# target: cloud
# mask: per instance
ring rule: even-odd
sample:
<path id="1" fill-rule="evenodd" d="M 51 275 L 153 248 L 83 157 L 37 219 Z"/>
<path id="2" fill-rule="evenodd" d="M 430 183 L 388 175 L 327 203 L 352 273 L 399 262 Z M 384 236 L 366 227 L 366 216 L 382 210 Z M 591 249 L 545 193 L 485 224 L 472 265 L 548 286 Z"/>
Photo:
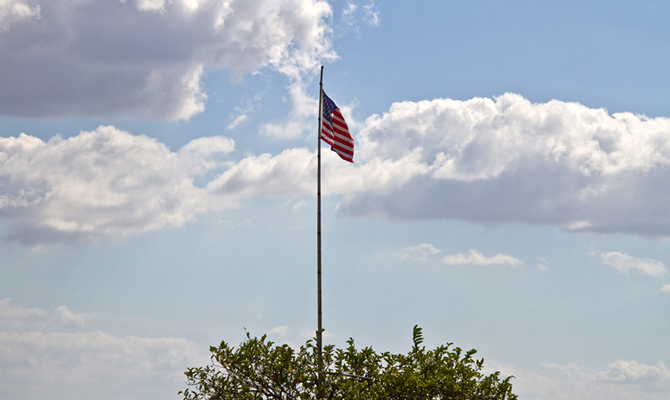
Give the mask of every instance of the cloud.
<path id="1" fill-rule="evenodd" d="M 608 370 L 598 373 L 597 378 L 600 381 L 624 384 L 639 384 L 643 391 L 670 393 L 670 370 L 660 361 L 655 365 L 646 365 L 630 360 L 617 360 L 616 362 L 608 364 Z"/>
<path id="2" fill-rule="evenodd" d="M 307 205 L 308 204 L 304 201 L 300 201 L 293 204 L 291 208 L 293 212 L 299 212 L 303 207 Z"/>
<path id="3" fill-rule="evenodd" d="M 9 222 L 6 238 L 31 245 L 54 243 L 74 243 L 105 237 L 117 238 L 166 226 L 179 226 L 203 213 L 235 205 L 220 198 L 216 203 L 208 203 L 206 191 L 193 185 L 193 176 L 219 165 L 215 160 L 217 154 L 230 152 L 234 145 L 232 140 L 220 137 L 196 139 L 183 147 L 178 153 L 171 152 L 164 144 L 145 136 L 136 136 L 109 126 L 102 126 L 94 131 L 81 133 L 66 140 L 56 136 L 47 142 L 21 133 L 20 137 L 0 138 L 0 216 Z"/>
<path id="4" fill-rule="evenodd" d="M 164 12 L 166 8 L 164 8 L 166 0 L 137 0 L 137 6 L 138 10 L 145 11 Z"/>
<path id="5" fill-rule="evenodd" d="M 320 61 L 335 59 L 329 39 L 328 19 L 332 9 L 324 0 L 247 0 L 243 1 L 193 0 L 82 1 L 54 0 L 37 5 L 33 0 L 2 0 L 0 4 L 0 28 L 3 32 L 3 45 L 0 50 L 0 115 L 19 117 L 59 117 L 68 116 L 129 117 L 171 119 L 187 119 L 205 109 L 207 94 L 201 83 L 206 71 L 227 69 L 238 77 L 264 68 L 270 68 L 295 81 L 316 70 Z"/>
<path id="6" fill-rule="evenodd" d="M 508 255 L 503 254 L 499 254 L 489 257 L 485 256 L 477 250 L 472 249 L 467 253 L 446 256 L 443 258 L 443 262 L 449 265 L 509 265 L 515 267 L 525 264 L 522 261 Z"/>
<path id="7" fill-rule="evenodd" d="M 404 258 L 409 258 L 418 260 L 423 261 L 427 261 L 435 256 L 442 251 L 438 249 L 432 245 L 427 243 L 423 243 L 415 246 L 410 246 L 403 249 L 399 252 L 399 255 Z"/>
<path id="8" fill-rule="evenodd" d="M 297 198 L 315 192 L 316 154 L 305 149 L 289 149 L 275 156 L 268 154 L 250 155 L 236 162 L 226 158 L 234 149 L 234 140 L 223 137 L 204 137 L 193 140 L 174 153 L 156 139 L 134 135 L 111 126 L 101 126 L 95 130 L 64 139 L 57 136 L 46 142 L 23 133 L 18 137 L 0 138 L 0 217 L 8 222 L 5 239 L 29 245 L 38 250 L 44 250 L 44 245 L 78 243 L 104 238 L 116 239 L 169 226 L 179 226 L 202 215 L 238 207 L 243 200 L 256 197 L 280 197 Z M 340 170 L 350 175 L 351 167 L 342 164 L 334 153 L 324 157 L 324 171 L 334 171 L 333 175 L 323 181 L 331 186 L 324 193 L 342 193 L 353 185 L 371 190 L 385 179 L 373 172 L 364 180 L 337 177 Z M 198 187 L 194 183 L 195 178 L 204 183 Z"/>
<path id="9" fill-rule="evenodd" d="M 336 30 L 340 37 L 353 30 L 358 38 L 360 35 L 360 28 L 361 22 L 369 26 L 367 27 L 379 27 L 381 23 L 380 13 L 378 8 L 374 1 L 370 0 L 367 4 L 360 6 L 352 1 L 347 1 L 346 6 L 343 7 L 339 23 Z"/>
<path id="10" fill-rule="evenodd" d="M 27 307 L 7 299 L 0 300 L 0 398 L 47 398 L 56 400 L 63 399 L 139 399 L 174 396 L 178 390 L 184 389 L 183 373 L 187 367 L 208 364 L 208 355 L 193 342 L 179 338 L 150 338 L 134 336 L 119 337 L 101 331 L 83 332 L 73 330 L 83 328 L 93 314 L 75 312 L 62 305 L 52 311 Z"/>
<path id="11" fill-rule="evenodd" d="M 653 118 L 627 113 L 608 114 L 606 110 L 556 100 L 535 104 L 518 95 L 509 93 L 493 99 L 478 98 L 462 101 L 448 99 L 395 103 L 384 115 L 373 115 L 366 120 L 357 136 L 357 162 L 363 168 L 377 162 L 377 173 L 388 164 L 403 163 L 401 171 L 414 170 L 414 174 L 403 179 L 389 179 L 381 193 L 351 191 L 338 209 L 342 215 L 429 219 L 452 218 L 473 222 L 492 223 L 516 222 L 558 226 L 568 231 L 623 232 L 655 237 L 670 235 L 670 210 L 665 205 L 670 192 L 670 135 L 670 118 Z"/>
<path id="12" fill-rule="evenodd" d="M 659 277 L 664 275 L 668 270 L 662 262 L 650 259 L 644 259 L 636 258 L 620 252 L 609 252 L 600 254 L 601 261 L 606 264 L 611 266 L 623 273 L 627 273 L 631 270 L 637 270 L 647 275 Z"/>
<path id="13" fill-rule="evenodd" d="M 40 16 L 40 5 L 34 1 L 8 0 L 0 0 L 0 32 L 8 30 L 11 24 L 26 19 L 34 18 L 39 20 Z M 31 5 L 32 2 L 35 5 Z"/>
<path id="14" fill-rule="evenodd" d="M 94 314 L 86 313 L 77 313 L 70 310 L 65 306 L 61 305 L 52 312 L 37 308 L 29 308 L 19 304 L 15 304 L 10 297 L 0 300 L 0 329 L 22 330 L 20 331 L 39 329 L 61 329 L 74 326 L 83 326 L 94 317 Z"/>
<path id="15" fill-rule="evenodd" d="M 65 306 L 61 305 L 54 311 L 54 315 L 51 322 L 59 322 L 67 325 L 72 324 L 80 326 L 84 325 L 91 319 L 95 316 L 95 314 L 89 313 L 77 313 L 70 310 Z"/>
<path id="16" fill-rule="evenodd" d="M 316 159 L 315 153 L 305 148 L 290 148 L 276 155 L 266 154 L 248 156 L 233 165 L 219 176 L 208 183 L 207 189 L 215 194 L 242 199 L 256 197 L 295 197 L 315 193 Z M 426 171 L 426 166 L 415 162 L 419 152 L 411 153 L 397 160 L 374 159 L 360 165 L 354 165 L 343 162 L 335 153 L 324 147 L 322 154 L 322 193 L 326 195 L 345 194 L 349 196 L 356 193 L 379 194 L 384 195 Z"/>
<path id="17" fill-rule="evenodd" d="M 284 338 L 288 332 L 290 327 L 286 326 L 276 326 L 272 328 L 266 333 L 269 335 L 277 335 L 280 337 Z"/>
<path id="18" fill-rule="evenodd" d="M 303 148 L 297 149 L 288 149 L 277 155 L 266 154 L 248 156 L 234 165 L 208 184 L 208 190 L 215 194 L 226 196 L 233 196 L 240 199 L 264 196 L 299 196 L 311 191 L 314 187 L 314 174 L 316 170 L 316 160 L 313 153 Z"/>
<path id="19" fill-rule="evenodd" d="M 657 400 L 667 399 L 670 388 L 667 384 L 666 369 L 661 362 L 655 365 L 646 365 L 632 361 L 618 361 L 608 364 L 604 371 L 594 370 L 575 363 L 563 365 L 552 363 L 546 363 L 531 369 L 501 363 L 494 360 L 487 360 L 484 373 L 500 371 L 503 376 L 513 375 L 512 383 L 514 387 L 514 393 L 523 398 L 562 400 L 629 400 L 634 399 Z"/>
<path id="20" fill-rule="evenodd" d="M 181 148 L 178 152 L 180 163 L 187 166 L 190 175 L 199 175 L 223 164 L 215 159 L 219 155 L 225 155 L 233 151 L 235 147 L 234 139 L 218 136 L 216 137 L 202 137 L 191 141 Z"/>
<path id="21" fill-rule="evenodd" d="M 291 110 L 288 115 L 281 121 L 273 123 L 269 123 L 262 126 L 260 131 L 261 135 L 268 136 L 277 139 L 294 139 L 303 136 L 304 133 L 314 129 L 314 120 L 318 113 L 318 99 L 307 95 L 305 85 L 301 80 L 293 83 L 289 86 Z"/>
<path id="22" fill-rule="evenodd" d="M 241 114 L 237 116 L 236 116 L 226 128 L 226 129 L 231 130 L 235 129 L 236 127 L 242 123 L 246 122 L 248 119 L 248 115 L 246 114 Z"/>
<path id="23" fill-rule="evenodd" d="M 440 260 L 447 265 L 508 265 L 516 267 L 525 263 L 509 255 L 499 254 L 489 257 L 485 256 L 477 250 L 471 249 L 468 253 L 451 255 L 447 255 Z M 424 261 L 438 260 L 437 255 L 443 251 L 436 248 L 433 245 L 426 243 L 407 247 L 397 252 L 398 255 L 403 258 L 410 258 L 415 260 Z"/>
<path id="24" fill-rule="evenodd" d="M 23 133 L 17 137 L 0 138 L 0 217 L 8 222 L 5 239 L 21 242 L 38 250 L 45 250 L 45 245 L 77 243 L 104 238 L 116 239 L 169 226 L 179 226 L 202 215 L 238 207 L 243 200 L 255 197 L 280 197 L 297 198 L 315 192 L 316 154 L 305 149 L 289 149 L 275 156 L 270 154 L 250 155 L 236 162 L 226 158 L 234 149 L 234 140 L 223 137 L 204 137 L 193 140 L 174 153 L 156 139 L 134 135 L 111 126 L 101 126 L 95 130 L 64 139 L 57 136 L 46 142 Z M 333 175 L 323 181 L 331 186 L 324 193 L 343 193 L 352 185 L 371 190 L 384 181 L 383 176 L 372 173 L 364 180 L 338 177 L 338 170 L 351 175 L 351 167 L 342 164 L 334 153 L 324 157 L 324 171 L 334 171 Z M 298 210 L 303 203 L 297 203 L 293 210 Z M 193 184 L 196 177 L 202 185 Z"/>
<path id="25" fill-rule="evenodd" d="M 670 293 L 670 284 L 668 284 L 664 285 L 661 289 L 661 291 L 665 292 L 666 293 Z"/>
<path id="26" fill-rule="evenodd" d="M 655 365 L 646 365 L 630 360 L 625 361 L 619 360 L 615 362 L 608 364 L 608 370 L 601 372 L 598 376 L 599 380 L 610 382 L 625 383 L 643 383 L 659 381 L 670 381 L 670 370 L 660 361 Z"/>
<path id="27" fill-rule="evenodd" d="M 341 17 L 341 21 L 343 24 L 351 26 L 354 22 L 353 20 L 353 16 L 356 11 L 358 7 L 355 3 L 351 2 L 347 2 L 347 6 L 343 8 Z"/>
<path id="28" fill-rule="evenodd" d="M 22 398 L 81 399 L 91 398 L 104 399 L 122 398 L 137 399 L 160 395 L 169 396 L 184 388 L 183 372 L 187 367 L 207 364 L 207 357 L 196 344 L 185 339 L 169 338 L 118 337 L 99 331 L 87 333 L 45 332 L 0 332 L 0 392 L 3 398 Z"/>
<path id="29" fill-rule="evenodd" d="M 670 235 L 670 210 L 663 205 L 670 194 L 670 120 L 623 113 L 609 115 L 605 110 L 557 101 L 534 105 L 519 95 L 507 94 L 494 99 L 448 100 L 395 103 L 386 114 L 371 116 L 363 122 L 350 124 L 356 131 L 356 164 L 345 163 L 325 147 L 322 156 L 323 195 L 345 195 L 336 212 L 341 216 L 364 216 L 398 219 L 434 219 L 451 218 L 476 223 L 529 223 L 556 226 L 571 232 L 632 233 L 656 238 Z M 238 161 L 224 159 L 234 150 L 234 141 L 222 137 L 197 139 L 175 153 L 156 140 L 123 132 L 113 127 L 102 127 L 65 140 L 58 138 L 45 142 L 25 134 L 15 138 L 0 138 L 0 218 L 9 221 L 8 238 L 37 246 L 52 242 L 65 243 L 107 237 L 117 238 L 166 226 L 178 226 L 203 214 L 238 206 L 243 200 L 256 197 L 284 197 L 293 199 L 314 193 L 316 162 L 314 151 L 304 148 L 289 148 L 278 154 L 251 154 Z M 306 111 L 301 117 L 275 125 L 274 137 L 290 137 L 300 130 L 309 107 L 296 106 L 292 109 Z M 650 274 L 661 268 L 652 261 L 644 268 L 638 259 L 635 264 Z M 192 183 L 198 177 L 199 187 Z"/>
<path id="30" fill-rule="evenodd" d="M 253 112 L 258 108 L 261 97 L 260 95 L 257 95 L 252 98 L 244 98 L 240 106 L 235 108 L 234 113 L 230 116 L 231 120 L 230 124 L 225 129 L 231 130 L 235 129 L 239 125 L 245 122 L 249 119 L 249 114 Z"/>
<path id="31" fill-rule="evenodd" d="M 288 345 L 294 349 L 298 349 L 300 346 L 304 345 L 304 341 L 309 339 L 314 340 L 315 331 L 310 328 L 305 328 L 285 326 L 275 326 L 268 331 L 267 334 L 273 341 L 280 341 L 284 344 Z M 331 340 L 337 338 L 337 335 L 330 331 L 323 331 L 323 338 Z"/>
<path id="32" fill-rule="evenodd" d="M 20 329 L 27 325 L 29 322 L 42 320 L 49 314 L 46 310 L 35 308 L 29 308 L 22 305 L 14 304 L 10 298 L 7 298 L 0 300 L 0 328 Z"/>
<path id="33" fill-rule="evenodd" d="M 364 11 L 364 20 L 369 26 L 378 27 L 381 23 L 381 19 L 379 15 L 379 11 L 377 7 L 373 1 L 369 1 L 371 2 L 363 7 Z"/>

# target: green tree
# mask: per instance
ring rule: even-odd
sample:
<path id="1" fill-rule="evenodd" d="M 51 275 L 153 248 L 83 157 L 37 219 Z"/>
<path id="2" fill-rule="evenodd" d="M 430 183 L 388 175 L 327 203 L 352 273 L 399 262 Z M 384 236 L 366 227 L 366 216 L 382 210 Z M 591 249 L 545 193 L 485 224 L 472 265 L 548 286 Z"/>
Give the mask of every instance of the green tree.
<path id="1" fill-rule="evenodd" d="M 222 341 L 219 347 L 210 347 L 213 362 L 210 366 L 189 368 L 185 373 L 189 387 L 181 392 L 186 400 L 315 400 L 321 398 L 329 399 L 366 400 L 388 399 L 401 400 L 514 400 L 518 397 L 512 393 L 511 377 L 501 378 L 499 371 L 489 375 L 482 374 L 483 359 L 474 359 L 475 349 L 465 352 L 449 343 L 428 351 L 423 345 L 422 329 L 415 325 L 413 333 L 413 347 L 408 354 L 377 353 L 370 347 L 356 349 L 353 339 L 349 339 L 347 347 L 341 350 L 331 345 L 323 347 L 324 372 L 321 393 L 317 393 L 317 351 L 315 343 L 311 340 L 296 350 L 287 345 L 277 346 L 264 335 L 260 338 L 252 337 L 247 333 L 246 340 L 235 348 Z"/>

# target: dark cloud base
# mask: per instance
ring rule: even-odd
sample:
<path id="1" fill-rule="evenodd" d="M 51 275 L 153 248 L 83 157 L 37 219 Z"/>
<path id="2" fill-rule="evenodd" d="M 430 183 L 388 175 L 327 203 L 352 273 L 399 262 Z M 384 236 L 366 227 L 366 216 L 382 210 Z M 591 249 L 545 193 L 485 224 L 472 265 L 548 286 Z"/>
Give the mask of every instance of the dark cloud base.
<path id="1" fill-rule="evenodd" d="M 522 172 L 509 171 L 496 178 L 471 182 L 441 181 L 426 177 L 418 178 L 388 194 L 380 195 L 361 193 L 347 195 L 338 208 L 338 215 L 345 217 L 375 217 L 404 220 L 409 219 L 455 219 L 473 223 L 488 224 L 518 223 L 558 226 L 566 230 L 575 232 L 620 233 L 634 234 L 654 238 L 670 236 L 670 208 L 665 200 L 670 198 L 670 190 L 666 187 L 670 177 L 670 171 L 665 169 L 645 174 L 637 173 L 609 182 L 605 179 L 596 184 L 588 177 L 576 175 L 557 168 L 530 168 Z M 601 193 L 588 195 L 592 188 L 601 188 Z"/>

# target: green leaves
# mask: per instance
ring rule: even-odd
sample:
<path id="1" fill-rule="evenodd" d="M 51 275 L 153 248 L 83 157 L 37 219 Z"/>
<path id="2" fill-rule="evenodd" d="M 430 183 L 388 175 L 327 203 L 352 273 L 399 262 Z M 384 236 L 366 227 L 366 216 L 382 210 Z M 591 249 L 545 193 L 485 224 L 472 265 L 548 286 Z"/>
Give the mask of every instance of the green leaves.
<path id="1" fill-rule="evenodd" d="M 483 360 L 474 359 L 475 350 L 464 352 L 457 347 L 450 351 L 451 342 L 430 351 L 420 346 L 423 342 L 422 328 L 415 326 L 413 330 L 413 349 L 407 354 L 377 353 L 370 346 L 358 350 L 353 339 L 348 339 L 346 348 L 339 349 L 332 345 L 323 346 L 324 370 L 322 396 L 328 399 L 367 400 L 385 399 L 404 400 L 507 400 L 514 400 L 518 397 L 512 393 L 511 376 L 501 379 L 499 371 L 487 376 L 482 374 Z M 296 350 L 287 345 L 277 346 L 265 336 L 253 338 L 247 333 L 247 339 L 234 349 L 224 342 L 218 347 L 211 347 L 213 364 L 209 366 L 188 369 L 185 374 L 189 388 L 181 392 L 186 400 L 317 400 L 317 349 L 311 340 Z"/>
<path id="2" fill-rule="evenodd" d="M 417 325 L 416 324 L 413 328 L 413 335 L 414 351 L 418 351 L 419 349 L 419 345 L 423 343 L 424 338 L 423 340 L 422 329 Z"/>

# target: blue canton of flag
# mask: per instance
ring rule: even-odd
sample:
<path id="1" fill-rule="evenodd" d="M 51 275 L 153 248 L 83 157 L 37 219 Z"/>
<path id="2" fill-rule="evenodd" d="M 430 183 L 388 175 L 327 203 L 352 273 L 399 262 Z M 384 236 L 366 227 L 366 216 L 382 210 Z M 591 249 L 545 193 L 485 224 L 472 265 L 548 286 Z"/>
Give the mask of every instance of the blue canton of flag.
<path id="1" fill-rule="evenodd" d="M 340 110 L 330 98 L 322 90 L 322 116 L 321 139 L 325 142 L 331 145 L 331 150 L 335 152 L 344 160 L 353 163 L 354 149 L 354 142 L 347 125 L 342 115 Z"/>

